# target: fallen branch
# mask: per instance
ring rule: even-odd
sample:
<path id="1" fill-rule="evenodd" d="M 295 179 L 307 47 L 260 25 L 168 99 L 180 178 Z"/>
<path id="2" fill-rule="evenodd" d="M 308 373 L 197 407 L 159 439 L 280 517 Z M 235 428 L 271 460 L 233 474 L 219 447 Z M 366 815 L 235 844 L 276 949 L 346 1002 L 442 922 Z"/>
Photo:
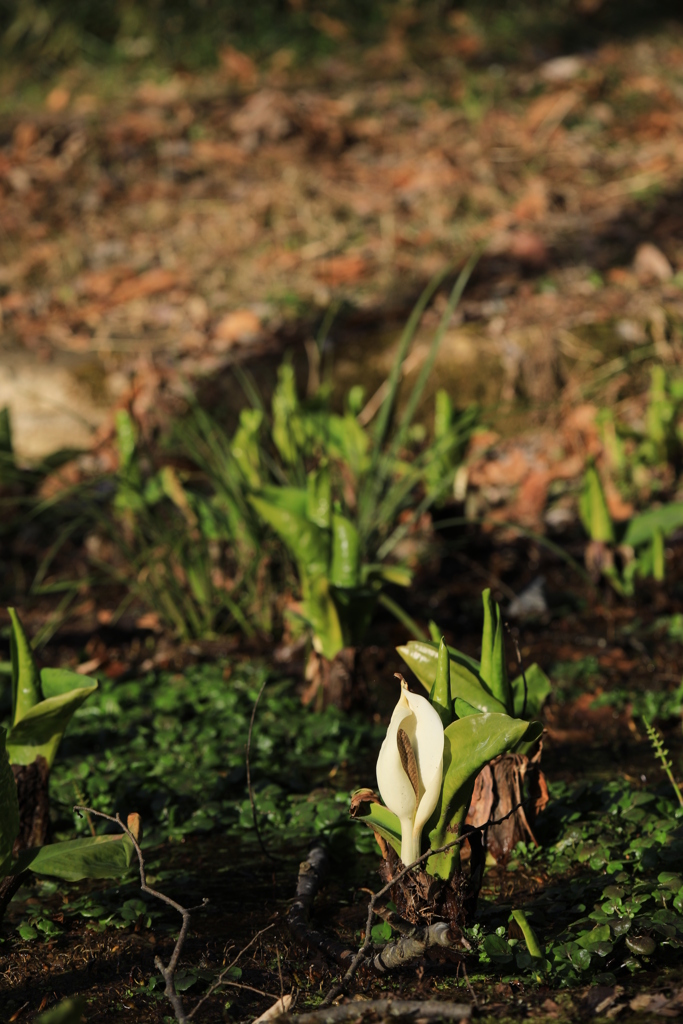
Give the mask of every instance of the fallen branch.
<path id="1" fill-rule="evenodd" d="M 438 922 L 423 928 L 416 928 L 412 935 L 405 935 L 398 939 L 387 944 L 373 959 L 373 965 L 379 973 L 397 969 L 422 956 L 427 948 L 437 945 L 448 948 L 452 944 L 449 932 L 449 926 L 447 922 Z"/>
<path id="2" fill-rule="evenodd" d="M 332 1007 L 322 1008 L 311 1012 L 298 1014 L 293 1018 L 285 1013 L 274 1019 L 273 1024 L 283 1024 L 287 1021 L 296 1020 L 297 1024 L 341 1024 L 346 1021 L 356 1020 L 370 1013 L 375 1013 L 382 1018 L 393 1017 L 413 1017 L 417 1019 L 438 1020 L 469 1020 L 472 1013 L 471 1005 L 432 1000 L 424 1001 L 404 1000 L 387 998 L 385 999 L 356 1001 Z"/>
<path id="3" fill-rule="evenodd" d="M 354 953 L 332 937 L 312 927 L 309 920 L 311 906 L 328 871 L 328 855 L 323 843 L 316 842 L 310 849 L 307 859 L 300 864 L 295 899 L 287 916 L 287 923 L 294 938 L 303 945 L 316 947 L 340 965 L 346 966 Z"/>

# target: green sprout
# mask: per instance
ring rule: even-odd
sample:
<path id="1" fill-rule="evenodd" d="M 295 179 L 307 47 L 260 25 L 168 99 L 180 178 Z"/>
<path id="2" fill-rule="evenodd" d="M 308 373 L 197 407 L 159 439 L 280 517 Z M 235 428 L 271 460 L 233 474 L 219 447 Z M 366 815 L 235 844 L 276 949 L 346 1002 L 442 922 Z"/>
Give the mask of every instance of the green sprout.
<path id="1" fill-rule="evenodd" d="M 58 668 L 46 668 L 39 672 L 27 637 L 15 608 L 8 608 L 12 626 L 11 641 L 12 673 L 12 722 L 7 739 L 7 751 L 12 764 L 29 765 L 41 755 L 52 766 L 64 732 L 74 713 L 99 686 L 96 680 L 69 670 Z"/>

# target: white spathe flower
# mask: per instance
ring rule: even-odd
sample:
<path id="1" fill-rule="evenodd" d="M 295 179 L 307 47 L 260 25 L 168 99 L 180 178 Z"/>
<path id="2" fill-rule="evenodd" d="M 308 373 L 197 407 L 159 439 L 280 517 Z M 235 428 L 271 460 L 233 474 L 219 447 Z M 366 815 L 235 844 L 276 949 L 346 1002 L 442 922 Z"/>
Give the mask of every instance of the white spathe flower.
<path id="1" fill-rule="evenodd" d="M 405 682 L 401 680 L 401 696 L 394 710 L 377 762 L 377 778 L 380 794 L 387 807 L 397 815 L 401 824 L 401 860 L 406 866 L 420 857 L 421 831 L 437 805 L 442 785 L 443 767 L 444 731 L 440 716 L 427 699 L 409 691 Z"/>

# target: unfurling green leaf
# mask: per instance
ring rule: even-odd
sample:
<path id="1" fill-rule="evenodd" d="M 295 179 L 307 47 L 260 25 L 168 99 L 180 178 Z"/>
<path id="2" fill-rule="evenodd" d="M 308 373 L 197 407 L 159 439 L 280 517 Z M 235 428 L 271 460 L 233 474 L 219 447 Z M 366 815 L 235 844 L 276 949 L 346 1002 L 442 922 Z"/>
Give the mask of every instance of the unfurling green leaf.
<path id="1" fill-rule="evenodd" d="M 307 507 L 306 512 L 308 520 L 324 530 L 330 529 L 332 514 L 332 501 L 331 482 L 329 469 L 325 464 L 307 474 Z"/>
<path id="2" fill-rule="evenodd" d="M 240 414 L 239 425 L 233 437 L 231 447 L 231 454 L 248 486 L 257 490 L 261 484 L 261 449 L 259 443 L 259 435 L 263 422 L 263 412 L 259 409 L 243 409 Z"/>
<path id="3" fill-rule="evenodd" d="M 272 432 L 273 440 L 284 462 L 291 465 L 295 462 L 297 455 L 297 425 L 296 421 L 299 407 L 294 369 L 290 361 L 284 361 L 278 369 L 278 382 L 272 398 L 272 407 L 273 423 Z"/>
<path id="4" fill-rule="evenodd" d="M 429 695 L 430 701 L 437 711 L 445 728 L 452 722 L 454 717 L 453 700 L 451 692 L 450 661 L 447 647 L 442 636 L 439 647 L 436 676 Z"/>
<path id="5" fill-rule="evenodd" d="M 530 720 L 539 715 L 546 700 L 551 691 L 551 681 L 536 662 L 525 669 L 524 675 L 515 678 L 510 684 L 513 697 L 513 713 L 515 717 Z M 526 679 L 526 695 L 525 692 L 525 677 Z"/>
<path id="6" fill-rule="evenodd" d="M 507 713 L 512 714 L 512 694 L 508 678 L 505 649 L 503 624 L 499 604 L 491 597 L 491 592 L 488 587 L 482 594 L 484 613 L 484 622 L 482 636 L 482 648 L 480 670 L 481 677 L 493 695 L 506 709 Z"/>
<path id="7" fill-rule="evenodd" d="M 29 642 L 20 619 L 14 608 L 10 607 L 8 611 L 11 620 L 12 628 L 10 641 L 11 649 L 13 693 L 13 723 L 24 716 L 27 712 L 41 700 L 40 683 L 38 671 Z"/>
<path id="8" fill-rule="evenodd" d="M 311 578 L 326 575 L 329 566 L 330 546 L 329 533 L 307 519 L 307 495 L 304 489 L 285 487 L 268 487 L 250 498 L 250 502 L 262 520 L 272 527 L 286 546 L 299 567 L 301 575 Z"/>
<path id="9" fill-rule="evenodd" d="M 76 710 L 97 688 L 97 683 L 85 677 L 78 678 L 84 684 L 70 691 L 47 698 L 34 706 L 11 728 L 7 741 L 7 749 L 13 764 L 31 764 L 39 754 L 45 757 L 49 765 L 53 763 L 58 747 L 68 723 Z"/>
<path id="10" fill-rule="evenodd" d="M 63 734 L 74 712 L 99 685 L 94 679 L 64 669 L 46 668 L 39 675 L 28 640 L 15 610 L 11 607 L 9 611 L 12 622 L 13 709 L 12 726 L 7 737 L 7 750 L 12 764 L 30 764 L 41 754 L 52 765 Z"/>
<path id="11" fill-rule="evenodd" d="M 513 910 L 510 915 L 522 931 L 530 956 L 539 958 L 543 958 L 544 954 L 537 937 L 527 918 L 526 914 L 520 910 Z"/>
<path id="12" fill-rule="evenodd" d="M 586 470 L 582 492 L 579 501 L 579 514 L 585 529 L 592 541 L 615 543 L 615 533 L 613 523 L 608 508 L 601 481 L 595 466 L 589 465 Z"/>
<path id="13" fill-rule="evenodd" d="M 360 580 L 360 549 L 358 532 L 354 524 L 347 518 L 341 515 L 334 514 L 332 518 L 332 547 L 330 573 L 330 582 L 333 586 L 341 588 L 353 588 L 359 586 Z"/>

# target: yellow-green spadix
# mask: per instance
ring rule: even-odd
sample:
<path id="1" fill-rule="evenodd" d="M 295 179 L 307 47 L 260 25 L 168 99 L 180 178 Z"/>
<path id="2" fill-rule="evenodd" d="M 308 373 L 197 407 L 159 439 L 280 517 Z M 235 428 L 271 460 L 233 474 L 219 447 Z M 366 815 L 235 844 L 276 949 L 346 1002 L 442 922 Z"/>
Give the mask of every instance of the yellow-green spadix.
<path id="1" fill-rule="evenodd" d="M 443 765 L 444 731 L 440 716 L 427 699 L 409 691 L 406 682 L 401 679 L 401 696 L 394 710 L 377 762 L 377 778 L 380 794 L 387 807 L 398 816 L 401 826 L 401 860 L 405 865 L 412 864 L 421 854 L 421 831 L 437 805 L 442 785 Z"/>

